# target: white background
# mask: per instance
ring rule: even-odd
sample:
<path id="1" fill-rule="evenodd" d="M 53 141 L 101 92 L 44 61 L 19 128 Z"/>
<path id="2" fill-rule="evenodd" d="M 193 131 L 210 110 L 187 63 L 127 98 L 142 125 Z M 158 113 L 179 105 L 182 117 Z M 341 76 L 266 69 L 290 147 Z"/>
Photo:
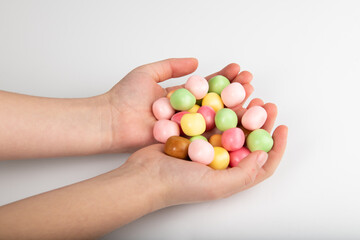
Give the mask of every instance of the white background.
<path id="1" fill-rule="evenodd" d="M 359 109 L 360 51 L 360 6 L 358 1 L 181 1 L 0 1 L 0 89 L 34 95 L 53 97 L 85 97 L 104 93 L 134 67 L 147 63 L 171 57 L 198 57 L 200 64 L 196 74 L 207 75 L 234 61 L 254 74 L 255 97 L 261 97 L 267 102 L 276 102 L 279 112 L 277 123 L 289 125 L 288 147 L 282 162 L 274 176 L 252 189 L 222 200 L 190 205 L 167 208 L 148 215 L 104 237 L 108 239 L 360 239 L 360 205 Z M 0 162 L 0 205 L 92 177 L 112 169 L 124 162 L 128 155 L 114 155 L 7 161 Z M 184 82 L 186 77 L 166 83 L 168 85 Z"/>

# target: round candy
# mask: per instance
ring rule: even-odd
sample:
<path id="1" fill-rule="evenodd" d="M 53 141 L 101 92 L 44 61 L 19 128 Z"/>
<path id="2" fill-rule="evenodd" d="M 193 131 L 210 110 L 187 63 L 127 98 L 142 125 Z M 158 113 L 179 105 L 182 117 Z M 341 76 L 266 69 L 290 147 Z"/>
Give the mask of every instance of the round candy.
<path id="1" fill-rule="evenodd" d="M 223 89 L 230 84 L 230 81 L 225 77 L 221 75 L 219 75 L 214 77 L 209 80 L 209 92 L 214 92 L 220 95 Z"/>
<path id="2" fill-rule="evenodd" d="M 267 152 L 269 152 L 271 149 L 273 145 L 273 140 L 271 136 L 266 130 L 262 129 L 256 129 L 247 136 L 246 142 L 248 149 L 252 152 L 257 150 L 261 150 Z"/>
<path id="3" fill-rule="evenodd" d="M 264 124 L 267 118 L 267 113 L 265 109 L 263 107 L 259 106 L 254 106 L 246 110 L 246 111 L 242 117 L 241 122 L 244 127 L 245 128 L 249 130 L 253 130 L 261 128 Z"/>
<path id="4" fill-rule="evenodd" d="M 206 124 L 206 131 L 208 131 L 214 128 L 215 126 L 215 117 L 216 113 L 215 113 L 214 109 L 208 106 L 201 106 L 197 112 L 198 113 L 199 113 L 204 117 Z"/>
<path id="5" fill-rule="evenodd" d="M 214 109 L 215 111 L 216 112 L 223 108 L 224 108 L 224 106 L 220 96 L 216 93 L 213 92 L 209 93 L 203 98 L 202 102 L 202 106 L 208 106 Z"/>
<path id="6" fill-rule="evenodd" d="M 196 75 L 194 75 L 190 77 L 185 84 L 185 88 L 191 92 L 195 97 L 197 99 L 201 99 L 208 93 L 209 87 L 208 81 L 204 78 L 200 76 Z"/>
<path id="7" fill-rule="evenodd" d="M 214 147 L 222 147 L 221 138 L 222 138 L 221 134 L 216 134 L 212 135 L 209 139 L 209 143 Z"/>
<path id="8" fill-rule="evenodd" d="M 213 161 L 209 164 L 210 167 L 216 170 L 222 170 L 227 168 L 229 164 L 229 160 L 230 158 L 229 154 L 227 150 L 221 147 L 214 147 L 214 152 L 215 152 Z"/>
<path id="9" fill-rule="evenodd" d="M 216 127 L 221 131 L 224 131 L 231 128 L 235 128 L 237 126 L 238 120 L 236 113 L 232 110 L 228 108 L 223 108 L 216 113 L 215 120 Z"/>
<path id="10" fill-rule="evenodd" d="M 177 89 L 170 97 L 170 102 L 172 107 L 176 110 L 182 111 L 191 109 L 195 104 L 196 100 L 195 98 L 187 89 L 181 88 L 182 89 Z"/>
<path id="11" fill-rule="evenodd" d="M 183 137 L 176 136 L 172 136 L 167 139 L 167 140 L 164 147 L 164 152 L 168 155 L 177 158 L 183 159 L 187 159 L 188 155 L 188 148 L 190 144 L 190 141 L 187 139 Z"/>
<path id="12" fill-rule="evenodd" d="M 235 107 L 235 106 L 240 104 L 245 98 L 246 94 L 244 87 L 239 83 L 238 82 L 234 82 L 229 85 L 225 87 L 221 93 L 221 98 L 225 106 L 230 107 Z"/>
<path id="13" fill-rule="evenodd" d="M 232 167 L 236 167 L 240 162 L 243 159 L 249 154 L 250 154 L 250 151 L 245 147 L 240 148 L 240 149 L 229 153 L 230 157 L 230 166 Z"/>
<path id="14" fill-rule="evenodd" d="M 243 147 L 245 141 L 245 137 L 243 131 L 239 128 L 232 128 L 228 129 L 222 133 L 221 141 L 222 145 L 226 150 L 230 151 L 234 151 L 239 149 Z"/>
<path id="15" fill-rule="evenodd" d="M 189 139 L 191 142 L 195 140 L 200 139 L 206 141 L 208 141 L 207 138 L 201 135 L 196 135 L 198 136 L 194 136 Z"/>
<path id="16" fill-rule="evenodd" d="M 160 142 L 165 143 L 169 137 L 174 136 L 179 136 L 180 132 L 180 131 L 179 127 L 177 123 L 170 120 L 162 119 L 155 123 L 153 130 L 153 134 L 155 139 Z"/>
<path id="17" fill-rule="evenodd" d="M 211 163 L 213 161 L 215 152 L 213 146 L 209 143 L 208 142 L 201 139 L 198 139 L 190 143 L 189 147 L 188 152 L 189 157 L 192 161 L 201 163 L 207 165 Z"/>
<path id="18" fill-rule="evenodd" d="M 177 90 L 175 89 L 171 91 L 167 94 L 167 96 L 166 97 L 170 99 L 171 95 Z"/>
<path id="19" fill-rule="evenodd" d="M 177 123 L 180 129 L 180 134 L 182 135 L 184 134 L 181 128 L 181 120 L 182 116 L 190 112 L 184 111 L 180 112 L 178 112 L 174 114 L 171 118 L 171 121 L 173 121 Z"/>
<path id="20" fill-rule="evenodd" d="M 181 119 L 181 128 L 185 134 L 189 136 L 193 136 L 200 135 L 205 132 L 206 126 L 205 120 L 204 120 L 203 116 L 199 113 L 190 113 L 183 115 L 183 117 Z"/>
<path id="21" fill-rule="evenodd" d="M 187 111 L 190 113 L 196 113 L 200 107 L 199 105 L 195 104 L 192 108 Z"/>
<path id="22" fill-rule="evenodd" d="M 160 120 L 161 119 L 170 119 L 175 112 L 175 111 L 172 107 L 168 98 L 164 97 L 158 99 L 153 103 L 152 108 L 153 113 L 156 119 Z"/>

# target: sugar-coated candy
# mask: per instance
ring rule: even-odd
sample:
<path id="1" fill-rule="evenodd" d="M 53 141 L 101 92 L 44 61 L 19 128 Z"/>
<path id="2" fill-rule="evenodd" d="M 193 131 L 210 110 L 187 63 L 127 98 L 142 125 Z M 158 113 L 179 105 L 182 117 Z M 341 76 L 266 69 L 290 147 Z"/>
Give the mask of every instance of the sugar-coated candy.
<path id="1" fill-rule="evenodd" d="M 173 121 L 177 123 L 180 129 L 180 134 L 184 134 L 181 128 L 181 119 L 183 115 L 188 113 L 190 112 L 184 111 L 180 111 L 182 112 L 178 112 L 174 114 L 171 118 L 171 121 Z"/>
<path id="2" fill-rule="evenodd" d="M 199 105 L 195 104 L 192 108 L 187 111 L 190 113 L 196 113 L 200 107 Z"/>
<path id="3" fill-rule="evenodd" d="M 197 99 L 201 99 L 208 93 L 209 87 L 208 81 L 204 78 L 200 76 L 196 75 L 194 75 L 190 77 L 185 84 L 185 89 L 189 90 L 195 97 Z"/>
<path id="4" fill-rule="evenodd" d="M 189 157 L 192 161 L 201 163 L 207 165 L 211 163 L 213 161 L 215 152 L 213 147 L 210 143 L 206 141 L 201 139 L 197 139 L 197 140 L 192 141 L 189 146 L 188 153 Z"/>
<path id="5" fill-rule="evenodd" d="M 208 106 L 214 109 L 215 111 L 216 112 L 223 108 L 224 108 L 224 106 L 220 96 L 216 93 L 214 92 L 210 92 L 203 98 L 202 102 L 202 106 Z"/>
<path id="6" fill-rule="evenodd" d="M 214 109 L 209 106 L 202 106 L 198 109 L 197 113 L 199 113 L 204 117 L 206 124 L 206 131 L 212 130 L 215 126 L 215 117 L 216 113 L 215 113 Z"/>
<path id="7" fill-rule="evenodd" d="M 179 127 L 177 123 L 173 121 L 164 119 L 160 119 L 162 120 L 158 120 L 154 125 L 153 132 L 154 138 L 158 141 L 162 143 L 165 143 L 169 137 L 174 136 L 178 136 L 180 135 L 180 131 Z"/>
<path id="8" fill-rule="evenodd" d="M 187 159 L 188 157 L 188 150 L 190 143 L 191 142 L 187 139 L 183 137 L 177 136 L 172 136 L 167 139 L 167 140 L 164 147 L 164 152 L 168 155 L 177 158 L 183 159 Z"/>
<path id="9" fill-rule="evenodd" d="M 190 93 L 187 89 L 181 88 L 179 89 L 177 89 L 170 97 L 170 101 L 171 105 L 175 110 L 182 111 L 191 109 L 195 104 L 196 100 L 193 94 Z"/>
<path id="10" fill-rule="evenodd" d="M 258 129 L 262 127 L 266 121 L 267 117 L 267 113 L 266 111 L 263 107 L 259 106 L 253 106 L 246 110 L 242 117 L 241 122 L 243 127 L 249 130 L 253 130 Z"/>
<path id="11" fill-rule="evenodd" d="M 205 132 L 206 126 L 205 120 L 201 114 L 199 113 L 187 113 L 189 114 L 184 114 L 181 119 L 181 128 L 184 133 L 188 136 L 193 136 L 200 135 Z"/>
<path id="12" fill-rule="evenodd" d="M 222 142 L 221 144 L 222 140 L 221 142 L 222 135 L 220 134 L 216 134 L 212 135 L 209 139 L 209 143 L 214 147 L 222 147 Z"/>
<path id="13" fill-rule="evenodd" d="M 152 108 L 153 113 L 156 119 L 160 120 L 161 119 L 170 119 L 175 112 L 175 111 L 172 107 L 168 98 L 164 97 L 158 99 L 153 103 Z"/>
<path id="14" fill-rule="evenodd" d="M 223 89 L 230 84 L 230 81 L 225 77 L 221 75 L 217 75 L 209 80 L 209 92 L 214 92 L 220 95 Z"/>
<path id="15" fill-rule="evenodd" d="M 236 167 L 240 162 L 243 159 L 249 154 L 250 154 L 250 151 L 245 147 L 243 147 L 235 151 L 233 151 L 229 153 L 230 157 L 230 164 L 228 164 L 232 167 Z"/>
<path id="16" fill-rule="evenodd" d="M 228 108 L 223 108 L 216 113 L 215 120 L 216 127 L 221 131 L 224 131 L 228 129 L 233 128 L 237 126 L 238 120 L 236 113 L 232 110 Z"/>
<path id="17" fill-rule="evenodd" d="M 239 149 L 242 148 L 245 142 L 245 137 L 243 132 L 240 128 L 234 127 L 236 128 L 231 128 L 226 130 L 222 133 L 221 140 L 222 145 L 226 150 L 230 151 L 234 151 Z"/>
<path id="18" fill-rule="evenodd" d="M 207 138 L 201 135 L 196 135 L 198 136 L 194 136 L 189 139 L 191 142 L 198 139 L 201 139 L 205 141 L 208 141 Z"/>
<path id="19" fill-rule="evenodd" d="M 221 98 L 225 106 L 230 107 L 234 107 L 237 105 L 241 104 L 244 99 L 245 99 L 246 93 L 244 88 L 241 84 L 237 82 L 234 82 L 224 88 L 221 93 Z"/>
<path id="20" fill-rule="evenodd" d="M 221 147 L 214 147 L 214 157 L 213 161 L 209 164 L 210 167 L 216 170 L 222 170 L 227 168 L 229 164 L 230 158 L 229 154 L 227 150 Z"/>
<path id="21" fill-rule="evenodd" d="M 262 129 L 256 129 L 249 134 L 246 140 L 246 144 L 248 148 L 251 152 L 258 150 L 263 150 L 261 151 L 269 152 L 273 146 L 273 140 L 271 136 L 266 130 Z"/>

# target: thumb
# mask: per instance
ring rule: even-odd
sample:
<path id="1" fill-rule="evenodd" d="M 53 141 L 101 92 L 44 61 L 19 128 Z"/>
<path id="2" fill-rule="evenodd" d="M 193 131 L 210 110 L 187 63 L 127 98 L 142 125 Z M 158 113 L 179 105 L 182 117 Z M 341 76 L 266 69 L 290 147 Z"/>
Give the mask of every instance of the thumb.
<path id="1" fill-rule="evenodd" d="M 197 69 L 198 64 L 198 60 L 195 58 L 172 58 L 148 64 L 138 67 L 133 70 L 134 73 L 139 72 L 144 73 L 150 75 L 153 80 L 158 83 L 166 80 L 172 78 L 180 77 L 189 74 L 193 72 Z"/>
<path id="2" fill-rule="evenodd" d="M 245 188 L 254 183 L 256 177 L 262 167 L 268 159 L 268 154 L 263 151 L 256 151 L 251 153 L 238 164 L 238 166 L 228 169 L 228 171 L 220 171 L 218 172 L 227 175 L 222 178 L 224 182 L 221 184 L 225 191 L 226 191 L 225 195 L 229 196 L 244 189 Z"/>

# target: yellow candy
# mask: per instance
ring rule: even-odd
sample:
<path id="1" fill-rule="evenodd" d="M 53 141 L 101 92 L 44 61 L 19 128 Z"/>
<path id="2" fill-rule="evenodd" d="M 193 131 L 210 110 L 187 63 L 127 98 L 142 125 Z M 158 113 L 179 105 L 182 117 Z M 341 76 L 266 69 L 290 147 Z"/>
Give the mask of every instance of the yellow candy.
<path id="1" fill-rule="evenodd" d="M 182 116 L 180 124 L 181 124 L 181 128 L 186 135 L 189 136 L 193 136 L 200 135 L 205 132 L 206 126 L 205 120 L 203 116 L 199 113 L 187 113 Z"/>
<path id="2" fill-rule="evenodd" d="M 196 113 L 200 107 L 200 106 L 195 104 L 192 108 L 187 111 L 191 113 Z"/>
<path id="3" fill-rule="evenodd" d="M 221 134 L 216 134 L 212 135 L 209 139 L 210 144 L 214 147 L 222 147 L 221 138 Z"/>
<path id="4" fill-rule="evenodd" d="M 207 166 L 209 166 L 214 169 L 217 170 L 222 170 L 227 168 L 229 164 L 230 157 L 228 151 L 225 149 L 221 147 L 214 147 L 215 154 L 214 157 L 213 161 Z"/>
<path id="5" fill-rule="evenodd" d="M 212 107 L 215 111 L 216 112 L 221 109 L 224 108 L 224 105 L 222 101 L 220 96 L 216 93 L 214 92 L 210 92 L 203 98 L 202 102 L 202 106 L 208 106 Z"/>

